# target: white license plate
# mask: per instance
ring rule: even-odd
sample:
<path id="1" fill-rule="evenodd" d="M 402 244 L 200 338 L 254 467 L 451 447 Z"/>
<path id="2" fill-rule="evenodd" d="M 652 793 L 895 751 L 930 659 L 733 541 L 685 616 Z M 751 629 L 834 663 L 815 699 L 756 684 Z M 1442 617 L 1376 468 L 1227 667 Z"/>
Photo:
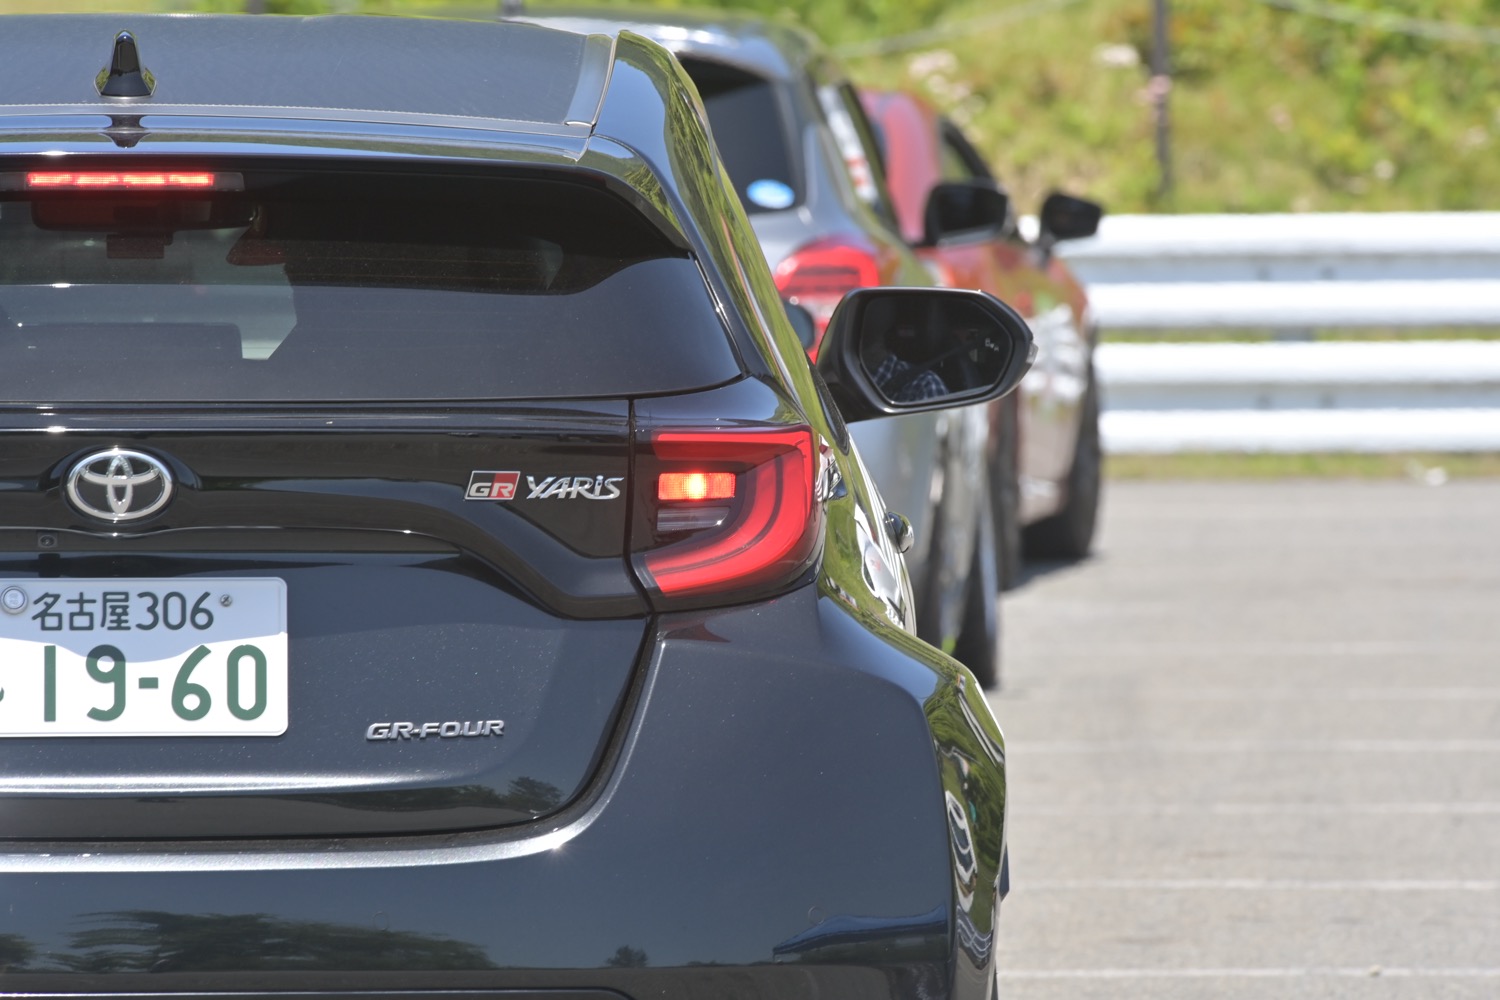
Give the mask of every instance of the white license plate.
<path id="1" fill-rule="evenodd" d="M 0 737 L 135 736 L 278 736 L 286 731 L 288 719 L 286 589 L 282 579 L 0 579 Z"/>

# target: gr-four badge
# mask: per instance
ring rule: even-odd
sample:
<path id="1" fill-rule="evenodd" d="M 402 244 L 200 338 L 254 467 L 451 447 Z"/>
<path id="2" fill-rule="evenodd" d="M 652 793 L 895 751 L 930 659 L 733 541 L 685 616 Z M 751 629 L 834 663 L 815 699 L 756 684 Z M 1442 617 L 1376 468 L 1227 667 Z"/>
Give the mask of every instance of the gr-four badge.
<path id="1" fill-rule="evenodd" d="M 495 738 L 503 736 L 505 724 L 503 720 L 451 721 L 417 723 L 405 721 L 371 723 L 365 732 L 367 741 L 425 740 L 430 737 L 437 739 L 450 739 L 488 737 Z"/>

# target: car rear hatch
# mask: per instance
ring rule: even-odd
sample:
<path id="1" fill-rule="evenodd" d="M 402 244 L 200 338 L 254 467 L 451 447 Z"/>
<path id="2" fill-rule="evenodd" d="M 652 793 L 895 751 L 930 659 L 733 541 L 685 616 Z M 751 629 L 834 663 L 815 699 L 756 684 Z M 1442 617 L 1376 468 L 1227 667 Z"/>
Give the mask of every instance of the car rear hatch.
<path id="1" fill-rule="evenodd" d="M 530 174 L 219 160 L 187 163 L 131 158 L 0 162 L 0 699 L 0 837 L 28 839 L 230 838 L 446 832 L 521 823 L 557 810 L 582 792 L 606 750 L 641 657 L 649 604 L 630 562 L 632 399 L 693 391 L 734 380 L 741 372 L 695 260 L 604 183 Z"/>

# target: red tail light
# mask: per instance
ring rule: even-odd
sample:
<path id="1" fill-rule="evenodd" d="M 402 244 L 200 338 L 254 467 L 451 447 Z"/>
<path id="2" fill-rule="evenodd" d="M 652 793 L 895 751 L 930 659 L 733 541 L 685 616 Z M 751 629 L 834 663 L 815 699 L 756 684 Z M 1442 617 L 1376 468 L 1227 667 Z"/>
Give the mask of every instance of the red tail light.
<path id="1" fill-rule="evenodd" d="M 814 356 L 835 307 L 849 290 L 883 284 L 881 263 L 873 247 L 842 238 L 834 237 L 808 244 L 787 257 L 776 267 L 774 276 L 777 287 L 783 297 L 809 311 L 815 320 L 817 339 L 809 354 Z"/>
<path id="2" fill-rule="evenodd" d="M 636 565 L 647 585 L 667 597 L 703 597 L 791 581 L 809 566 L 822 536 L 822 511 L 813 494 L 818 455 L 812 430 L 806 426 L 759 429 L 660 431 L 652 436 L 650 459 L 638 462 L 638 474 L 647 478 L 639 492 L 653 499 L 637 528 L 646 538 L 638 540 Z"/>

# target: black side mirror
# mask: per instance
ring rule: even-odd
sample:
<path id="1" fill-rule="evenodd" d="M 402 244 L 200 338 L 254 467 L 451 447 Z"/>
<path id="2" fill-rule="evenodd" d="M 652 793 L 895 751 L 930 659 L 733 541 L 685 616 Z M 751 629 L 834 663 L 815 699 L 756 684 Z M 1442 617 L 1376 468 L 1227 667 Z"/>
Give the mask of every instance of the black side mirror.
<path id="1" fill-rule="evenodd" d="M 950 239 L 987 239 L 1002 235 L 1012 226 L 1011 205 L 1009 195 L 991 180 L 975 180 L 958 182 L 943 182 L 933 187 L 929 193 L 924 212 L 923 246 L 931 246 Z"/>
<path id="2" fill-rule="evenodd" d="M 1043 203 L 1039 219 L 1040 233 L 1051 243 L 1094 236 L 1097 232 L 1105 210 L 1099 204 L 1085 199 L 1054 192 L 1047 197 Z"/>
<path id="3" fill-rule="evenodd" d="M 986 402 L 1011 391 L 1030 368 L 1036 352 L 1031 330 L 1016 312 L 990 293 L 963 289 L 878 287 L 853 290 L 845 295 L 832 315 L 816 362 L 846 422 Z"/>

